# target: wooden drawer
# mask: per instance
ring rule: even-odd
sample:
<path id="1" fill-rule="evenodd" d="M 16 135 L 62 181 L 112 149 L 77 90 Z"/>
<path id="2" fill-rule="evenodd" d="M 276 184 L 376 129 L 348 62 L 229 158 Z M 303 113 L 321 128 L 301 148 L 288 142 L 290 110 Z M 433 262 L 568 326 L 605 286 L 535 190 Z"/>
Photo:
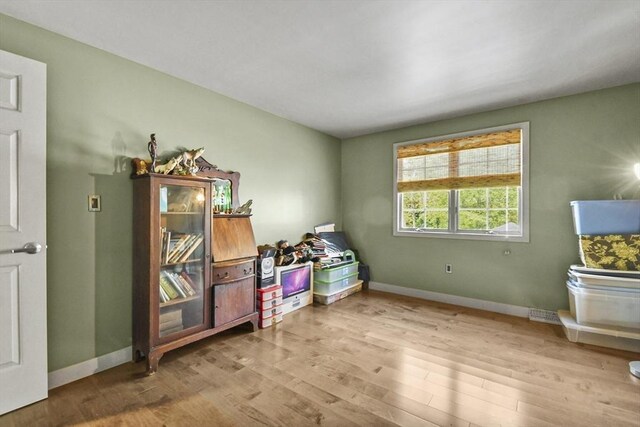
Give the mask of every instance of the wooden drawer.
<path id="1" fill-rule="evenodd" d="M 220 326 L 244 316 L 254 313 L 256 311 L 255 302 L 255 276 L 251 276 L 230 283 L 213 285 L 213 326 L 216 327 Z"/>
<path id="2" fill-rule="evenodd" d="M 255 275 L 255 259 L 251 258 L 251 259 L 238 260 L 216 263 L 213 264 L 212 275 L 212 283 L 215 284 L 228 283 L 236 280 Z"/>

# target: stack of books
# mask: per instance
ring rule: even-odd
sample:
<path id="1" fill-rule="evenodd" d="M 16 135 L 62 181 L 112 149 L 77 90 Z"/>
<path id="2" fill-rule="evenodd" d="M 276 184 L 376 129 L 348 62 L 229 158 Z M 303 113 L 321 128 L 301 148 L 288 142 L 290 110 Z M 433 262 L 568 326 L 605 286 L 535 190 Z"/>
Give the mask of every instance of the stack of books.
<path id="1" fill-rule="evenodd" d="M 184 329 L 182 318 L 182 309 L 178 309 L 170 311 L 159 314 L 159 334 L 161 337 L 176 332 L 180 331 Z"/>
<path id="2" fill-rule="evenodd" d="M 181 263 L 187 261 L 188 259 L 201 244 L 204 238 L 203 233 L 183 234 L 178 237 L 174 235 L 165 228 L 161 228 L 162 233 L 161 240 L 162 244 L 161 253 L 161 259 L 163 264 Z"/>
<path id="3" fill-rule="evenodd" d="M 171 271 L 162 270 L 160 273 L 159 284 L 159 295 L 161 303 L 165 303 L 176 299 L 185 298 L 197 295 L 197 287 L 187 273 L 183 271 L 179 274 Z"/>
<path id="4" fill-rule="evenodd" d="M 314 257 L 320 258 L 321 261 L 328 259 L 328 256 L 326 250 L 326 244 L 317 234 L 307 233 L 304 238 L 303 242 L 308 245 L 311 249 Z"/>

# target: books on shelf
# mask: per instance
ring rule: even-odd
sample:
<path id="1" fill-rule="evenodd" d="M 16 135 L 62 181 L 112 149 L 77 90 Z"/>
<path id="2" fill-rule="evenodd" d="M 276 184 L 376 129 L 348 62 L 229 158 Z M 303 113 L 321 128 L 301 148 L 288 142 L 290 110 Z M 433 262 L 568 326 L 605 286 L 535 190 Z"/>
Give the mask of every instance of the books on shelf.
<path id="1" fill-rule="evenodd" d="M 164 292 L 169 299 L 167 300 L 172 300 L 177 298 L 180 296 L 170 280 L 169 281 L 168 277 L 165 271 L 161 271 L 159 281 L 160 287 Z"/>
<path id="2" fill-rule="evenodd" d="M 184 271 L 182 271 L 179 276 L 179 277 L 182 281 L 182 283 L 187 291 L 192 295 L 196 295 L 196 290 L 195 290 L 197 287 L 189 275 Z"/>
<path id="3" fill-rule="evenodd" d="M 184 298 L 197 295 L 196 286 L 185 271 L 180 274 L 164 270 L 160 272 L 159 285 L 159 292 L 160 302 L 167 302 L 175 299 Z"/>
<path id="4" fill-rule="evenodd" d="M 164 264 L 178 263 L 187 261 L 189 257 L 200 245 L 204 239 L 204 235 L 201 233 L 189 234 L 184 234 L 177 238 L 171 238 L 171 231 L 163 230 L 162 235 L 162 244 L 161 257 Z"/>
<path id="5" fill-rule="evenodd" d="M 164 323 L 168 321 L 178 319 L 182 320 L 182 309 L 174 309 L 170 311 L 161 312 L 159 315 L 159 320 L 160 324 Z"/>
<path id="6" fill-rule="evenodd" d="M 164 336 L 169 334 L 180 331 L 184 329 L 183 322 L 182 313 L 182 309 L 177 309 L 169 311 L 159 313 L 159 330 L 160 336 Z"/>

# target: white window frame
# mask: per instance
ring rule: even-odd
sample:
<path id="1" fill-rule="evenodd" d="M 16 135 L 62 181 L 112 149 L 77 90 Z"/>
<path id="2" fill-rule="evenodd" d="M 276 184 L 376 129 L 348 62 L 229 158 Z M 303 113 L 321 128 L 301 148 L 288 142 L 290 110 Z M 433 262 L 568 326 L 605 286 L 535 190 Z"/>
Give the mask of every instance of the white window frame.
<path id="1" fill-rule="evenodd" d="M 415 140 L 393 143 L 393 235 L 401 237 L 427 237 L 476 240 L 520 242 L 529 242 L 529 122 L 521 122 L 505 125 Z M 450 190 L 449 201 L 449 230 L 422 229 L 410 230 L 403 230 L 400 223 L 402 216 L 402 207 L 400 201 L 401 193 L 397 192 L 398 166 L 398 160 L 397 156 L 398 148 L 405 145 L 434 142 L 443 140 L 467 137 L 475 135 L 511 130 L 520 128 L 521 132 L 521 184 L 520 197 L 518 209 L 521 214 L 521 235 L 514 235 L 494 234 L 481 231 L 464 231 L 458 230 L 457 218 L 458 214 L 458 199 L 456 190 Z"/>

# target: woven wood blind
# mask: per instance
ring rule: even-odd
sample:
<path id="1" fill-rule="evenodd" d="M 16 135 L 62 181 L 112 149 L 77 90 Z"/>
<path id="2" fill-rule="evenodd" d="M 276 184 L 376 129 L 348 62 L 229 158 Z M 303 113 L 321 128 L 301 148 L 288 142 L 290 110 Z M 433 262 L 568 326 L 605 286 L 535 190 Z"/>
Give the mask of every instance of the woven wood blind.
<path id="1" fill-rule="evenodd" d="M 399 192 L 496 187 L 521 185 L 521 128 L 503 131 L 437 141 L 407 145 L 397 148 L 397 188 Z"/>

